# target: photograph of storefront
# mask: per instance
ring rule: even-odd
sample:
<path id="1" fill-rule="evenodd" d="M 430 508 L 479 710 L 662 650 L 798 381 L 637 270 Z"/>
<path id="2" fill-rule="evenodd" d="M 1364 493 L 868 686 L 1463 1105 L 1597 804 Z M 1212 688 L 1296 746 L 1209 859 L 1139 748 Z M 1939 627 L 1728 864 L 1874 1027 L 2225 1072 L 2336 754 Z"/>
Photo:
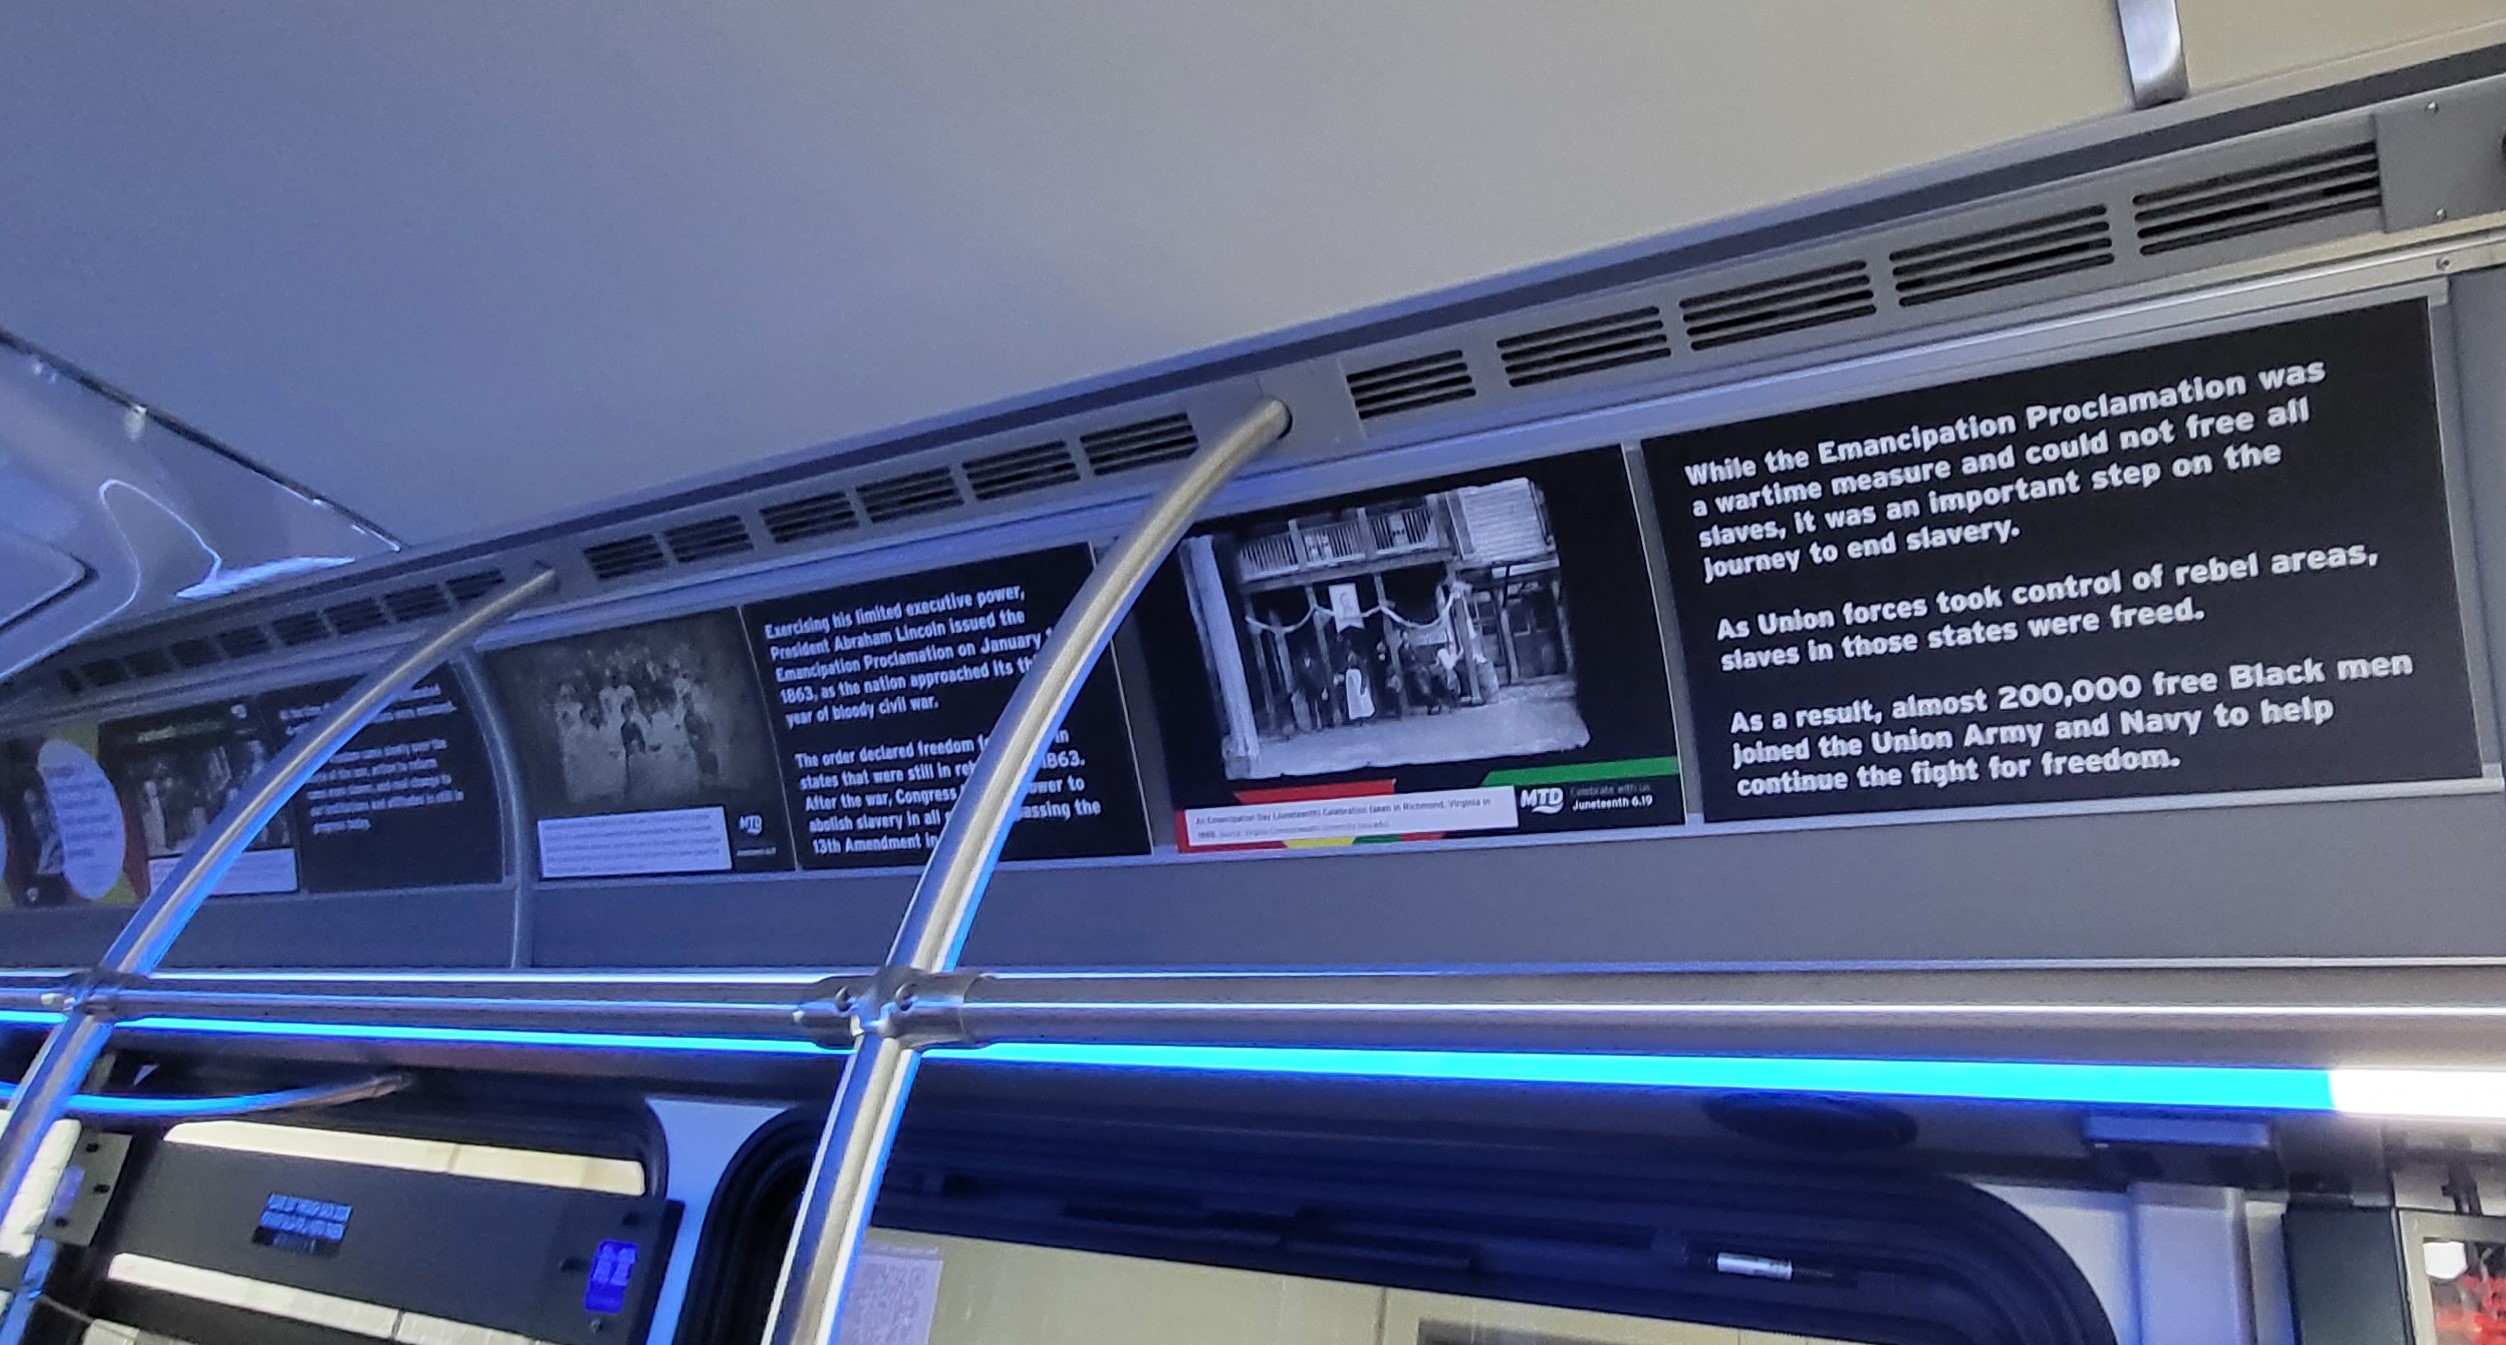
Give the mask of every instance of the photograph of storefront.
<path id="1" fill-rule="evenodd" d="M 1298 777 L 1419 763 L 1524 755 L 1580 748 L 1590 736 L 1577 705 L 1568 609 L 1545 501 L 1533 481 L 1514 479 L 1430 493 L 1401 495 L 1222 527 L 1187 539 L 1180 556 L 1231 779 Z"/>

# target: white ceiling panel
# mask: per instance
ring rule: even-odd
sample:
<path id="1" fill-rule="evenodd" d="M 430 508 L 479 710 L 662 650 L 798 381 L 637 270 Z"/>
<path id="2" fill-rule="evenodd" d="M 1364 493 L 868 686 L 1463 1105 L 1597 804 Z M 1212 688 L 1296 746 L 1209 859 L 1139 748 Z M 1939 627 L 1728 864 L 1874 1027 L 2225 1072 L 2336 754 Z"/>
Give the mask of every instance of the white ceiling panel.
<path id="1" fill-rule="evenodd" d="M 594 504 L 1746 210 L 2122 109 L 2126 88 L 2108 0 L 1763 0 L 1753 3 L 1264 0 L 1260 3 L 967 0 L 943 4 L 497 3 L 349 4 L 241 0 L 193 5 L 22 3 L 0 10 L 0 322 L 422 545 L 509 528 Z"/>

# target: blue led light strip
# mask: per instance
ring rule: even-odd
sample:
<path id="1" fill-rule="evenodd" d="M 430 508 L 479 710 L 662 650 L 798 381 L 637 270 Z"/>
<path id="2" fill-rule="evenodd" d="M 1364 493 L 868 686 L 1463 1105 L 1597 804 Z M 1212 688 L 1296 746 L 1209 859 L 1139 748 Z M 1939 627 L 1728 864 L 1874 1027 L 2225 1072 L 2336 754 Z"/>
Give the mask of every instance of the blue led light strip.
<path id="1" fill-rule="evenodd" d="M 1144 1044 L 997 1043 L 941 1055 L 969 1063 L 1392 1080 L 1772 1092 L 2263 1112 L 2310 1112 L 2506 1121 L 2506 1070 L 2421 1069 L 1642 1055 L 1343 1048 L 1177 1046 Z M 788 1039 L 354 1024 L 157 1016 L 125 1024 L 143 1030 L 218 1036 L 801 1057 L 833 1054 L 811 1042 Z M 57 1016 L 31 1011 L 0 1011 L 0 1025 L 51 1026 Z"/>
<path id="2" fill-rule="evenodd" d="M 1758 1091 L 2265 1111 L 2333 1111 L 2331 1073 L 2316 1068 L 1584 1054 L 1258 1047 L 998 1043 L 962 1053 L 971 1058 L 1021 1064 L 1408 1080 Z"/>

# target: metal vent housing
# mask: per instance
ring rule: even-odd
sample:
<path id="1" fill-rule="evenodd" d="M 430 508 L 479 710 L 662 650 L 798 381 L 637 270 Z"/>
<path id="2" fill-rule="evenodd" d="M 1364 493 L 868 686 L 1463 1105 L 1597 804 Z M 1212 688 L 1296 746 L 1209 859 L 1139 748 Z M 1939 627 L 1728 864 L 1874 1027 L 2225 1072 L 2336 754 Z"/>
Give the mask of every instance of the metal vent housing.
<path id="1" fill-rule="evenodd" d="M 1346 375 L 1345 383 L 1357 416 L 1362 421 L 1472 398 L 1478 393 L 1464 351 L 1454 349 L 1355 371 Z"/>

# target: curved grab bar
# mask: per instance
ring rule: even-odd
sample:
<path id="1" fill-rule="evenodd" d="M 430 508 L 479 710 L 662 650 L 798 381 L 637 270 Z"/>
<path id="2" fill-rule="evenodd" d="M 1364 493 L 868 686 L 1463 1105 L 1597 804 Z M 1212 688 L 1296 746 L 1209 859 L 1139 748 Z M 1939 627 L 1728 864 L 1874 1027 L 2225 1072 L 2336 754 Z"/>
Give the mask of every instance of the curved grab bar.
<path id="1" fill-rule="evenodd" d="M 328 1107 L 390 1095 L 406 1087 L 412 1080 L 405 1074 L 384 1073 L 348 1081 L 245 1094 L 218 1096 L 150 1096 L 74 1094 L 67 1098 L 61 1115 L 74 1120 L 140 1121 L 165 1124 Z M 12 1103 L 18 1091 L 17 1085 L 0 1085 L 0 1106 Z"/>
<path id="2" fill-rule="evenodd" d="M 876 988 L 877 1004 L 849 997 L 837 1006 L 845 1013 L 863 1012 L 862 1030 L 842 1076 L 796 1220 L 765 1339 L 777 1345 L 826 1345 L 834 1340 L 841 1300 L 918 1060 L 919 1044 L 904 1038 L 895 1014 L 911 1005 L 916 979 L 952 971 L 1021 801 L 1083 681 L 1155 570 L 1211 495 L 1247 461 L 1287 432 L 1290 417 L 1285 404 L 1265 397 L 1239 422 L 1195 455 L 1103 557 L 1048 636 L 1004 710 L 959 794 L 922 874 Z"/>
<path id="3" fill-rule="evenodd" d="M 229 805 L 128 920 L 96 968 L 63 988 L 60 1007 L 67 1017 L 50 1031 L 23 1079 L 0 1131 L 0 1209 L 8 1209 L 31 1171 L 42 1139 L 100 1056 L 113 1028 L 107 1005 L 112 991 L 154 971 L 192 916 L 248 843 L 341 747 L 397 697 L 479 633 L 553 588 L 556 572 L 543 568 L 445 623 L 352 687 L 328 708 L 321 719 L 295 737 Z"/>

